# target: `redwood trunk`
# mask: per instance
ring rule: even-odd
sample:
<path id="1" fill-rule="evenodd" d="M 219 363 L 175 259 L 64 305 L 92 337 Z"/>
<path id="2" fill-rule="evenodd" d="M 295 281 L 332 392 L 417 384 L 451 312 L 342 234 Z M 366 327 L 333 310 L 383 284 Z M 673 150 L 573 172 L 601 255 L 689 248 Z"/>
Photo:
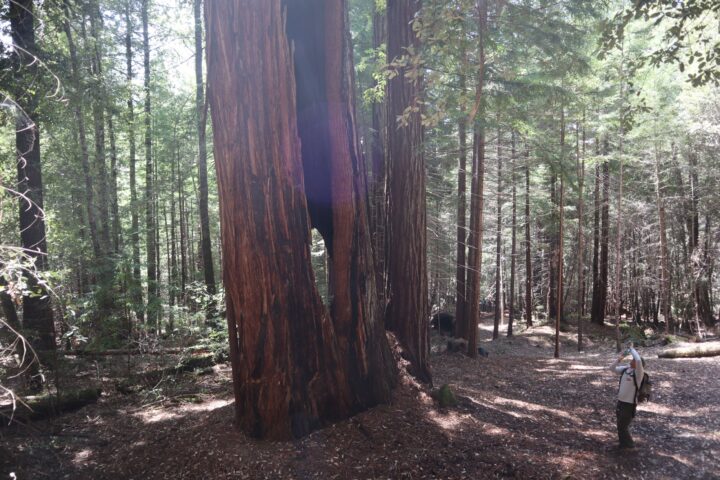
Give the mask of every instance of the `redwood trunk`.
<path id="1" fill-rule="evenodd" d="M 462 337 L 466 329 L 467 319 L 466 265 L 466 241 L 467 237 L 466 218 L 467 201 L 466 194 L 467 144 L 467 122 L 463 108 L 458 128 L 459 132 L 458 197 L 457 222 L 456 292 L 456 319 L 454 337 Z M 461 90 L 465 92 L 465 76 L 461 75 Z"/>
<path id="2" fill-rule="evenodd" d="M 245 0 L 233 2 L 206 2 L 205 9 L 207 25 L 208 89 L 214 128 L 215 156 L 219 190 L 224 275 L 237 424 L 250 435 L 277 439 L 303 435 L 329 421 L 340 419 L 388 399 L 392 382 L 392 370 L 375 289 L 365 190 L 365 165 L 358 153 L 352 106 L 352 68 L 344 2 L 288 4 L 287 33 L 295 46 L 295 76 L 280 0 Z M 313 223 L 323 220 L 323 233 L 331 257 L 333 301 L 329 315 L 315 287 L 310 255 L 311 238 L 308 202 L 310 197 L 333 200 L 324 206 L 325 216 L 312 218 Z M 324 169 L 323 182 L 309 185 L 303 172 L 311 165 Z"/>
<path id="3" fill-rule="evenodd" d="M 386 312 L 386 327 L 395 332 L 411 365 L 411 372 L 422 381 L 430 383 L 428 321 L 428 288 L 427 284 L 425 170 L 422 148 L 423 135 L 419 102 L 421 87 L 419 77 L 411 78 L 406 75 L 412 72 L 412 63 L 409 59 L 407 67 L 402 67 L 398 75 L 388 81 L 388 145 L 387 168 L 388 181 L 387 200 L 387 234 L 388 302 Z M 406 55 L 409 49 L 418 51 L 419 41 L 412 27 L 413 21 L 420 7 L 420 0 L 389 0 L 387 4 L 388 36 L 388 59 L 392 61 Z M 407 116 L 405 125 L 399 124 L 397 120 L 411 106 L 418 109 Z"/>
<path id="4" fill-rule="evenodd" d="M 471 198 L 470 231 L 468 243 L 468 255 L 467 296 L 468 302 L 466 331 L 464 336 L 468 344 L 467 354 L 472 358 L 477 357 L 477 334 L 479 319 L 480 287 L 480 277 L 482 261 L 483 210 L 484 206 L 483 194 L 484 186 L 485 134 L 483 123 L 475 119 L 476 114 L 484 115 L 484 107 L 482 109 L 485 63 L 484 36 L 487 24 L 487 4 L 486 0 L 479 0 L 478 5 L 478 29 L 480 33 L 478 44 L 478 68 L 475 89 L 475 107 L 468 118 L 474 122 L 473 145 L 473 162 L 471 188 Z"/>
<path id="5" fill-rule="evenodd" d="M 43 191 L 40 150 L 40 131 L 36 116 L 37 98 L 35 93 L 24 90 L 22 86 L 27 84 L 24 80 L 26 74 L 30 76 L 37 74 L 35 64 L 36 49 L 34 23 L 34 6 L 32 0 L 19 0 L 11 2 L 9 12 L 12 40 L 14 48 L 14 62 L 15 78 L 17 87 L 15 100 L 24 113 L 19 115 L 16 122 L 17 190 L 23 195 L 19 200 L 19 224 L 21 244 L 26 256 L 35 263 L 35 267 L 40 273 L 48 268 L 45 223 L 43 208 Z M 55 350 L 55 334 L 52 308 L 47 290 L 38 280 L 34 272 L 29 272 L 26 277 L 28 289 L 35 293 L 23 297 L 23 327 L 32 346 L 38 350 Z M 7 320 L 12 321 L 10 312 Z"/>
<path id="6" fill-rule="evenodd" d="M 501 131 L 498 127 L 497 150 L 497 179 L 496 204 L 497 208 L 496 235 L 496 253 L 495 276 L 495 306 L 493 332 L 492 336 L 493 340 L 497 339 L 499 335 L 499 327 L 502 322 L 504 314 L 503 301 L 503 294 L 502 255 L 502 166 L 501 143 Z"/>
<path id="7" fill-rule="evenodd" d="M 662 310 L 665 323 L 666 334 L 674 331 L 671 324 L 671 302 L 670 279 L 668 264 L 668 247 L 666 227 L 666 214 L 662 186 L 660 181 L 659 158 L 659 153 L 656 149 L 655 162 L 655 177 L 656 199 L 659 221 L 660 253 L 661 286 L 660 291 Z"/>
<path id="8" fill-rule="evenodd" d="M 609 223 L 609 165 L 608 161 L 604 161 L 602 167 L 602 196 L 600 208 L 600 215 L 601 225 L 599 231 L 600 235 L 598 239 L 599 243 L 599 251 L 598 272 L 594 282 L 591 321 L 596 324 L 603 325 L 604 323 L 605 310 L 607 297 L 608 263 Z M 607 147 L 604 147 L 604 153 L 607 154 Z"/>
<path id="9" fill-rule="evenodd" d="M 131 217 L 131 230 L 130 235 L 132 247 L 132 285 L 131 292 L 134 296 L 136 308 L 136 314 L 139 320 L 143 320 L 143 312 L 141 307 L 143 303 L 141 283 L 140 248 L 139 218 L 138 213 L 139 208 L 136 181 L 136 149 L 134 103 L 132 85 L 134 75 L 133 70 L 132 39 L 133 26 L 131 17 L 130 2 L 128 2 L 125 12 L 126 30 L 125 36 L 126 58 L 126 79 L 128 90 L 128 98 L 127 102 L 128 110 L 127 114 L 129 154 L 128 162 L 129 166 L 130 203 Z"/>
<path id="10" fill-rule="evenodd" d="M 532 282 L 533 274 L 531 254 L 531 237 L 530 214 L 530 172 L 529 163 L 530 159 L 529 150 L 526 146 L 525 158 L 526 156 L 525 167 L 525 267 L 526 271 L 525 286 L 525 305 L 526 323 L 528 327 L 532 326 L 532 313 L 533 309 L 532 298 Z"/>
<path id="11" fill-rule="evenodd" d="M 146 320 L 149 325 L 155 325 L 158 317 L 159 308 L 157 256 L 155 206 L 154 197 L 155 193 L 152 154 L 151 120 L 150 69 L 150 53 L 148 23 L 148 16 L 149 0 L 142 0 L 142 7 L 143 50 L 144 54 L 144 92 L 145 96 L 144 111 L 145 137 L 145 205 L 147 272 L 147 315 Z"/>
<path id="12" fill-rule="evenodd" d="M 512 133 L 511 156 L 511 167 L 512 208 L 511 237 L 511 258 L 510 281 L 509 304 L 509 318 L 507 335 L 512 337 L 513 331 L 513 324 L 515 313 L 515 304 L 516 265 L 517 243 L 517 234 L 516 229 L 517 213 L 516 182 L 515 168 L 516 146 L 516 135 L 514 130 Z"/>
<path id="13" fill-rule="evenodd" d="M 206 137 L 206 113 L 203 84 L 202 27 L 201 4 L 203 0 L 194 0 L 195 36 L 196 107 L 198 138 L 198 159 L 199 197 L 198 202 L 201 232 L 201 245 L 204 279 L 208 294 L 214 295 L 216 291 L 214 268 L 212 257 L 212 251 L 208 204 L 207 154 Z M 215 309 L 212 302 L 207 315 L 213 315 Z"/>

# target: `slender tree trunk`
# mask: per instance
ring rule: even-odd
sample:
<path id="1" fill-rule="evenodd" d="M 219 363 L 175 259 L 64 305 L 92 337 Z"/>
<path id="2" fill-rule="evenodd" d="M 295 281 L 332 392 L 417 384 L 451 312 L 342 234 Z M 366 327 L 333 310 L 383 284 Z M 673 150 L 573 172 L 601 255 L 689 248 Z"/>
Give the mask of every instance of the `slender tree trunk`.
<path id="1" fill-rule="evenodd" d="M 591 323 L 598 323 L 595 314 L 596 296 L 599 292 L 599 274 L 600 240 L 600 213 L 601 209 L 600 192 L 600 164 L 595 164 L 594 175 L 594 186 L 593 199 L 594 203 L 593 214 L 593 249 L 592 274 L 593 296 L 591 306 Z M 596 156 L 599 156 L 599 145 L 600 139 L 596 137 Z"/>
<path id="2" fill-rule="evenodd" d="M 607 297 L 608 262 L 609 226 L 609 189 L 610 185 L 609 170 L 609 163 L 606 159 L 602 166 L 602 176 L 603 180 L 600 218 L 601 222 L 599 244 L 600 250 L 598 268 L 598 275 L 593 289 L 592 322 L 600 325 L 604 325 L 604 320 Z M 607 154 L 607 138 L 605 141 L 604 153 Z"/>
<path id="3" fill-rule="evenodd" d="M 372 104 L 371 165 L 371 179 L 370 186 L 371 204 L 371 225 L 376 276 L 380 304 L 384 306 L 386 302 L 386 264 L 385 260 L 386 240 L 386 183 L 387 179 L 385 155 L 387 142 L 387 123 L 385 102 L 376 100 Z M 376 4 L 373 16 L 373 49 L 378 50 L 386 44 L 386 18 L 384 10 Z M 377 82 L 373 79 L 373 86 L 377 88 Z"/>
<path id="4" fill-rule="evenodd" d="M 147 324 L 156 326 L 159 308 L 157 255 L 156 240 L 156 227 L 154 205 L 154 177 L 152 155 L 151 106 L 150 81 L 150 47 L 149 42 L 148 19 L 149 0 L 142 0 L 142 19 L 144 63 L 144 87 L 145 101 L 144 105 L 145 139 L 145 177 L 146 181 L 145 190 L 146 240 L 147 270 Z"/>
<path id="5" fill-rule="evenodd" d="M 564 105 L 561 105 L 560 120 L 560 176 L 560 181 L 558 197 L 558 214 L 559 222 L 557 238 L 557 285 L 556 289 L 557 301 L 555 329 L 555 348 L 554 357 L 559 359 L 560 353 L 560 343 L 559 338 L 560 328 L 560 324 L 563 319 L 563 275 L 564 259 L 563 255 L 564 237 L 564 176 L 563 172 L 564 168 L 565 130 L 565 120 Z"/>
<path id="6" fill-rule="evenodd" d="M 622 298 L 620 289 L 622 276 L 622 259 L 623 255 L 622 248 L 623 222 L 623 212 L 622 208 L 623 192 L 623 170 L 624 168 L 622 156 L 622 145 L 619 152 L 621 152 L 619 174 L 618 178 L 619 186 L 617 205 L 616 255 L 614 297 L 615 295 L 615 319 L 616 349 L 619 353 L 621 346 L 620 327 L 619 329 L 621 310 Z"/>
<path id="7" fill-rule="evenodd" d="M 467 119 L 465 109 L 461 106 L 461 116 L 458 126 L 459 143 L 458 174 L 458 197 L 457 220 L 457 245 L 456 268 L 456 319 L 454 337 L 462 337 L 467 327 L 466 257 L 466 241 L 467 237 L 466 218 L 467 201 L 466 196 L 467 145 Z M 460 76 L 460 90 L 465 93 L 466 85 L 465 74 Z M 467 71 L 466 56 L 463 52 L 463 59 L 464 71 Z"/>
<path id="8" fill-rule="evenodd" d="M 178 195 L 179 217 L 180 239 L 180 290 L 182 298 L 185 298 L 188 279 L 188 243 L 187 218 L 186 199 L 184 189 L 184 181 L 183 170 L 181 167 L 179 151 L 178 150 L 176 159 L 177 167 L 177 187 Z"/>
<path id="9" fill-rule="evenodd" d="M 388 113 L 389 125 L 387 166 L 388 184 L 387 198 L 388 218 L 387 230 L 388 240 L 386 256 L 388 269 L 389 294 L 386 315 L 386 327 L 395 332 L 411 365 L 411 371 L 420 381 L 431 382 L 431 377 L 428 360 L 429 350 L 428 325 L 428 298 L 426 244 L 425 171 L 422 147 L 423 134 L 420 110 L 411 112 L 404 125 L 393 123 L 411 106 L 419 104 L 422 89 L 420 77 L 412 78 L 405 75 L 412 68 L 411 64 L 388 82 Z M 408 47 L 417 52 L 419 48 L 419 40 L 413 28 L 413 20 L 420 8 L 420 0 L 389 0 L 387 4 L 388 34 L 388 59 L 392 61 L 407 54 Z"/>
<path id="10" fill-rule="evenodd" d="M 550 203 L 552 210 L 550 222 L 550 227 L 546 233 L 547 240 L 549 244 L 548 266 L 547 293 L 546 301 L 548 317 L 548 322 L 558 317 L 557 307 L 558 285 L 557 287 L 558 269 L 558 241 L 557 226 L 559 222 L 557 217 L 559 200 L 557 180 L 558 180 L 558 173 L 555 166 L 550 165 L 550 184 L 548 189 L 550 196 Z"/>
<path id="11" fill-rule="evenodd" d="M 576 155 L 578 170 L 578 241 L 577 239 L 578 251 L 577 267 L 578 273 L 577 297 L 578 341 L 578 351 L 583 351 L 583 335 L 584 291 L 584 285 L 585 281 L 584 272 L 584 256 L 585 252 L 584 235 L 584 190 L 585 168 L 585 112 L 583 109 L 582 132 L 582 156 L 580 153 L 579 140 L 580 132 L 579 134 L 580 126 L 576 125 L 577 130 L 576 145 Z"/>
<path id="12" fill-rule="evenodd" d="M 352 63 L 344 2 L 287 4 L 287 31 L 296 49 L 295 77 L 280 0 L 245 0 L 233 3 L 208 1 L 205 6 L 208 36 L 208 91 L 213 119 L 215 155 L 219 189 L 224 273 L 237 424 L 252 436 L 277 439 L 300 436 L 320 426 L 389 399 L 393 373 L 375 289 L 371 243 L 369 232 L 365 165 L 357 147 L 352 104 Z M 310 221 L 330 223 L 325 231 L 331 262 L 334 295 L 329 316 L 315 287 L 310 256 Z M 310 166 L 304 161 L 325 168 L 327 184 L 314 183 L 333 199 L 327 218 L 307 216 L 308 186 L 303 172 Z M 324 115 L 304 119 L 316 121 L 303 125 L 298 121 L 316 102 L 326 108 Z M 324 87 L 314 93 L 306 89 L 312 85 Z"/>
<path id="13" fill-rule="evenodd" d="M 473 163 L 471 187 L 470 231 L 468 243 L 469 260 L 466 291 L 468 300 L 466 332 L 464 336 L 468 344 L 467 354 L 472 358 L 477 358 L 477 332 L 479 320 L 480 286 L 480 278 L 482 259 L 483 211 L 484 203 L 483 198 L 484 180 L 485 134 L 483 122 L 477 120 L 476 116 L 480 110 L 480 117 L 484 116 L 483 97 L 485 62 L 484 37 L 487 27 L 487 0 L 478 0 L 478 29 L 479 33 L 478 44 L 478 67 L 475 91 L 475 105 L 469 117 L 474 124 L 473 143 Z"/>
<path id="14" fill-rule="evenodd" d="M 118 186 L 117 182 L 118 174 L 118 165 L 116 141 L 112 113 L 109 112 L 107 117 L 109 138 L 110 142 L 111 168 L 111 185 L 110 183 L 111 195 L 112 225 L 112 249 L 115 254 L 120 253 L 121 235 L 118 194 Z"/>
<path id="15" fill-rule="evenodd" d="M 530 197 L 530 167 L 529 169 L 530 155 L 529 149 L 526 145 L 525 160 L 525 267 L 526 271 L 525 286 L 525 305 L 526 323 L 528 327 L 532 326 L 532 314 L 533 310 L 532 295 L 533 274 L 531 254 Z"/>
<path id="16" fill-rule="evenodd" d="M 690 209 L 691 235 L 692 239 L 691 248 L 691 263 L 693 283 L 693 298 L 695 306 L 695 317 L 698 327 L 698 331 L 701 323 L 708 326 L 713 323 L 713 313 L 710 306 L 708 287 L 709 283 L 707 276 L 707 262 L 704 261 L 706 256 L 703 252 L 702 242 L 700 242 L 699 207 L 699 181 L 697 167 L 697 152 L 691 151 L 688 155 L 690 172 L 689 176 L 690 192 Z M 694 148 L 691 144 L 690 148 Z"/>
<path id="17" fill-rule="evenodd" d="M 199 209 L 201 232 L 203 270 L 205 283 L 208 294 L 214 295 L 216 291 L 212 251 L 208 204 L 207 156 L 206 137 L 206 121 L 207 117 L 203 85 L 202 27 L 201 4 L 202 0 L 194 0 L 195 38 L 196 105 L 199 153 L 198 158 L 199 198 Z M 207 314 L 211 316 L 215 314 L 215 306 L 211 304 Z"/>
<path id="18" fill-rule="evenodd" d="M 9 14 L 14 55 L 13 59 L 16 89 L 15 100 L 24 113 L 18 115 L 16 122 L 17 189 L 22 195 L 19 200 L 19 224 L 21 245 L 28 259 L 34 261 L 37 272 L 42 272 L 48 269 L 45 221 L 43 206 L 43 190 L 40 145 L 40 129 L 37 120 L 37 93 L 25 90 L 24 85 L 28 85 L 24 78 L 32 78 L 38 74 L 34 57 L 37 53 L 34 24 L 34 3 L 30 0 L 18 0 L 10 3 Z M 23 327 L 32 346 L 37 350 L 55 350 L 55 333 L 52 308 L 49 296 L 45 287 L 38 279 L 33 271 L 26 274 L 27 288 L 36 294 L 23 296 Z M 11 313 L 6 317 L 12 322 Z"/>
<path id="19" fill-rule="evenodd" d="M 497 138 L 497 189 L 496 194 L 497 211 L 496 234 L 496 253 L 495 276 L 495 306 L 493 332 L 493 340 L 497 339 L 499 335 L 499 327 L 502 322 L 504 314 L 503 296 L 502 253 L 502 159 L 501 144 L 502 132 L 498 127 Z"/>
<path id="20" fill-rule="evenodd" d="M 90 65 L 90 69 L 92 76 L 92 107 L 95 148 L 95 162 L 97 178 L 98 194 L 99 229 L 102 251 L 104 255 L 111 250 L 111 233 L 110 208 L 111 204 L 108 183 L 105 142 L 105 102 L 107 98 L 107 94 L 105 90 L 102 66 L 102 53 L 101 49 L 102 41 L 100 36 L 101 22 L 98 0 L 93 0 L 88 6 L 89 10 L 90 33 L 92 37 L 92 53 Z M 104 270 L 101 275 L 103 280 L 107 280 L 110 272 Z M 103 269 L 110 268 L 104 264 Z"/>
<path id="21" fill-rule="evenodd" d="M 76 87 L 74 106 L 74 115 L 77 126 L 78 135 L 81 152 L 81 163 L 83 172 L 85 187 L 85 202 L 87 213 L 88 224 L 90 231 L 91 242 L 96 260 L 102 258 L 102 252 L 94 208 L 94 199 L 93 186 L 91 176 L 88 150 L 85 127 L 85 121 L 83 113 L 83 101 L 82 86 L 80 78 L 80 66 L 76 48 L 73 37 L 69 19 L 71 18 L 69 5 L 67 0 L 63 4 L 64 15 L 63 22 L 63 27 L 66 37 L 70 54 L 72 84 Z"/>
<path id="22" fill-rule="evenodd" d="M 517 239 L 516 230 L 517 215 L 516 178 L 515 170 L 516 166 L 516 134 L 513 129 L 511 143 L 511 166 L 512 206 L 511 256 L 509 306 L 509 318 L 507 335 L 509 337 L 513 335 L 513 323 L 515 315 L 515 307 L 516 303 L 515 294 L 516 272 Z"/>
<path id="23" fill-rule="evenodd" d="M 131 223 L 132 265 L 132 284 L 131 293 L 136 303 L 136 316 L 141 322 L 144 316 L 142 306 L 144 305 L 141 284 L 140 241 L 140 232 L 138 211 L 140 207 L 138 200 L 136 180 L 136 146 L 134 105 L 132 84 L 134 76 L 133 69 L 132 40 L 133 25 L 130 6 L 132 2 L 128 1 L 125 12 L 126 30 L 125 38 L 126 56 L 126 80 L 128 89 L 127 112 L 129 155 L 128 162 L 129 168 L 130 203 Z"/>

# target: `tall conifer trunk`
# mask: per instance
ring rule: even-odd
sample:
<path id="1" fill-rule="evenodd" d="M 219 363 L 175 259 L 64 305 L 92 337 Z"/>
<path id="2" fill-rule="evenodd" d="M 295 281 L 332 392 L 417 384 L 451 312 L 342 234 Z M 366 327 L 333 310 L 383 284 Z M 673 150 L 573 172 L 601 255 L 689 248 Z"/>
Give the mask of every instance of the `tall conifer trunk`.
<path id="1" fill-rule="evenodd" d="M 370 156 L 371 178 L 369 189 L 371 214 L 370 218 L 375 262 L 376 280 L 380 303 L 384 306 L 386 302 L 386 263 L 385 259 L 386 241 L 386 182 L 387 178 L 386 171 L 387 117 L 386 119 L 387 110 L 384 99 L 380 101 L 376 98 L 372 105 L 371 150 Z M 385 44 L 387 35 L 386 30 L 387 25 L 385 11 L 376 2 L 372 20 L 373 32 L 373 49 L 378 50 Z M 377 88 L 377 82 L 373 79 L 373 86 Z"/>
<path id="2" fill-rule="evenodd" d="M 471 186 L 470 227 L 468 246 L 467 302 L 466 329 L 464 336 L 468 344 L 467 354 L 472 358 L 477 357 L 477 331 L 479 322 L 480 284 L 480 276 L 482 261 L 483 214 L 484 202 L 483 197 L 484 181 L 485 139 L 483 97 L 485 62 L 484 35 L 487 29 L 487 0 L 479 0 L 477 4 L 478 37 L 478 60 L 475 90 L 475 105 L 468 118 L 474 123 L 473 138 L 473 161 Z M 480 118 L 475 118 L 478 113 Z"/>
<path id="3" fill-rule="evenodd" d="M 157 254 L 156 237 L 155 200 L 154 175 L 152 151 L 151 108 L 150 77 L 151 73 L 150 64 L 150 52 L 148 22 L 148 12 L 150 0 L 142 0 L 142 16 L 144 67 L 144 88 L 145 100 L 144 104 L 145 146 L 145 201 L 147 276 L 147 315 L 146 320 L 149 325 L 155 325 L 158 317 L 159 308 Z"/>
<path id="4" fill-rule="evenodd" d="M 515 171 L 516 165 L 516 134 L 513 129 L 511 141 L 511 162 L 510 166 L 511 174 L 512 203 L 511 242 L 511 258 L 510 281 L 509 306 L 509 318 L 507 335 L 512 337 L 513 331 L 513 324 L 515 313 L 515 304 L 516 265 L 517 245 L 517 231 L 516 226 L 517 218 L 516 177 Z"/>
<path id="5" fill-rule="evenodd" d="M 134 76 L 133 70 L 132 39 L 133 26 L 131 12 L 131 1 L 127 2 L 125 13 L 125 23 L 126 29 L 125 36 L 126 58 L 126 80 L 128 89 L 127 112 L 129 155 L 128 161 L 129 167 L 131 229 L 130 236 L 132 247 L 132 286 L 131 291 L 136 301 L 136 317 L 142 321 L 144 316 L 142 307 L 143 303 L 143 295 L 141 283 L 140 245 L 139 218 L 138 211 L 140 207 L 138 202 L 136 172 L 136 146 L 134 105 L 132 84 Z"/>
<path id="6" fill-rule="evenodd" d="M 466 215 L 467 206 L 466 189 L 467 149 L 467 119 L 465 109 L 461 106 L 461 117 L 458 124 L 459 144 L 458 177 L 457 236 L 456 275 L 456 322 L 454 328 L 454 337 L 462 337 L 466 331 L 467 317 L 466 265 L 466 242 L 467 238 Z M 466 87 L 465 74 L 460 76 L 460 88 L 463 93 Z M 466 54 L 463 52 L 463 64 L 467 72 Z"/>
<path id="7" fill-rule="evenodd" d="M 286 19 L 280 0 L 242 0 L 205 3 L 207 27 L 208 89 L 213 124 L 215 155 L 219 189 L 224 275 L 237 424 L 250 435 L 277 439 L 301 436 L 318 427 L 389 399 L 394 372 L 377 299 L 368 217 L 366 168 L 358 147 L 353 108 L 353 71 L 345 2 L 288 2 Z M 323 235 L 329 252 L 333 298 L 328 313 L 315 286 L 310 255 L 311 224 Z M 319 198 L 330 200 L 319 209 L 309 206 Z M 287 36 L 295 47 L 295 71 Z M 305 172 L 319 173 L 311 182 Z"/>
<path id="8" fill-rule="evenodd" d="M 83 109 L 84 104 L 81 79 L 80 64 L 70 24 L 71 15 L 68 0 L 63 2 L 63 28 L 68 44 L 70 56 L 70 67 L 72 83 L 78 91 L 74 92 L 75 97 L 73 113 L 77 126 L 78 137 L 81 153 L 81 161 L 85 190 L 85 206 L 93 251 L 96 261 L 102 257 L 102 252 L 94 205 L 94 189 L 91 175 Z"/>
<path id="9" fill-rule="evenodd" d="M 196 107 L 198 138 L 198 161 L 199 195 L 198 203 L 200 219 L 203 268 L 203 273 L 207 291 L 211 296 L 216 293 L 209 218 L 208 205 L 207 153 L 206 140 L 206 110 L 203 83 L 203 61 L 201 0 L 194 0 L 195 40 Z M 211 305 L 208 314 L 213 315 L 215 306 Z"/>
<path id="10" fill-rule="evenodd" d="M 36 62 L 34 56 L 38 54 L 35 41 L 34 14 L 34 4 L 32 0 L 17 0 L 10 3 L 9 14 L 14 51 L 13 63 L 16 89 L 15 100 L 21 109 L 16 120 L 16 136 L 17 191 L 24 195 L 19 200 L 19 225 L 21 245 L 27 256 L 35 262 L 36 269 L 41 272 L 48 268 L 45 220 L 43 209 L 43 190 L 40 145 L 40 129 L 37 120 L 37 94 L 24 88 L 27 83 L 23 78 L 33 78 L 37 73 Z M 55 333 L 52 308 L 48 291 L 32 272 L 26 275 L 27 288 L 34 293 L 23 297 L 23 327 L 32 347 L 38 350 L 55 350 Z"/>
<path id="11" fill-rule="evenodd" d="M 430 382 L 431 378 L 428 360 L 429 355 L 427 261 L 425 181 L 425 169 L 422 149 L 423 133 L 418 101 L 422 91 L 420 75 L 413 71 L 413 58 L 407 51 L 418 53 L 419 41 L 413 28 L 413 21 L 420 7 L 420 0 L 389 0 L 387 4 L 388 36 L 388 60 L 393 61 L 405 56 L 408 65 L 399 69 L 398 75 L 388 81 L 388 104 L 387 207 L 387 232 L 388 302 L 386 312 L 386 327 L 395 332 L 411 365 L 412 373 L 420 380 Z M 406 118 L 406 125 L 398 124 L 397 120 L 410 106 L 415 107 Z"/>
<path id="12" fill-rule="evenodd" d="M 501 144 L 502 132 L 498 127 L 497 148 L 497 179 L 496 204 L 497 208 L 496 235 L 496 252 L 495 275 L 495 306 L 493 333 L 492 337 L 494 341 L 499 335 L 499 327 L 503 320 L 504 313 L 503 290 L 502 249 L 502 159 Z"/>
<path id="13" fill-rule="evenodd" d="M 578 351 L 583 351 L 583 324 L 584 306 L 585 302 L 584 297 L 584 257 L 585 253 L 584 234 L 584 196 L 585 160 L 585 113 L 583 110 L 582 137 L 582 156 L 580 153 L 579 139 L 580 135 L 580 125 L 576 123 L 576 163 L 578 171 L 578 235 L 577 239 L 578 251 L 577 267 L 578 271 L 577 300 L 578 342 Z"/>
<path id="14" fill-rule="evenodd" d="M 530 200 L 530 167 L 529 169 L 530 155 L 529 149 L 526 145 L 525 160 L 525 250 L 525 306 L 526 324 L 528 327 L 532 326 L 532 318 L 533 308 L 532 297 L 533 275 L 531 252 Z"/>

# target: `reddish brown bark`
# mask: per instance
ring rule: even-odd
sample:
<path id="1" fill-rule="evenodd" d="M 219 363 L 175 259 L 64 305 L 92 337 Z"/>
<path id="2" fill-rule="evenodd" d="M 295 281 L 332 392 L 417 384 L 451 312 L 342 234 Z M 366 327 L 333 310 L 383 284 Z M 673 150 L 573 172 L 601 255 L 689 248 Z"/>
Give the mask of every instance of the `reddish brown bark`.
<path id="1" fill-rule="evenodd" d="M 401 68 L 397 75 L 388 81 L 388 142 L 387 171 L 388 179 L 387 202 L 387 246 L 386 257 L 388 272 L 388 302 L 386 312 L 386 327 L 396 333 L 411 367 L 411 371 L 420 380 L 429 382 L 431 378 L 428 360 L 429 351 L 428 322 L 428 287 L 427 282 L 425 172 L 422 145 L 423 134 L 418 99 L 421 94 L 421 82 L 412 64 L 412 59 L 408 58 L 407 66 Z M 412 28 L 412 22 L 420 7 L 420 0 L 389 0 L 387 4 L 388 34 L 388 60 L 393 61 L 412 51 L 418 52 L 419 40 Z M 413 107 L 403 126 L 396 121 L 409 107 Z"/>
<path id="2" fill-rule="evenodd" d="M 37 120 L 36 110 L 38 96 L 22 86 L 28 84 L 27 79 L 37 75 L 34 18 L 34 3 L 30 0 L 11 1 L 8 15 L 10 19 L 12 41 L 14 49 L 13 65 L 16 89 L 15 100 L 20 108 L 16 122 L 16 142 L 17 190 L 23 195 L 19 199 L 19 225 L 21 245 L 28 260 L 33 260 L 38 271 L 45 271 L 48 267 L 45 222 L 43 207 L 43 190 L 40 145 L 40 130 Z M 26 335 L 36 350 L 54 350 L 56 346 L 52 307 L 47 289 L 39 282 L 34 271 L 26 274 L 27 288 L 34 293 L 23 297 L 23 327 Z M 12 312 L 8 312 L 8 320 L 12 323 Z M 36 372 L 33 366 L 31 373 Z"/>
<path id="3" fill-rule="evenodd" d="M 365 164 L 358 153 L 352 105 L 352 68 L 344 2 L 288 4 L 287 33 L 295 46 L 296 61 L 294 73 L 280 0 L 245 0 L 233 2 L 207 2 L 205 8 L 208 31 L 208 81 L 220 202 L 223 263 L 237 424 L 250 435 L 267 438 L 298 437 L 332 420 L 343 418 L 388 398 L 394 377 L 376 296 L 366 201 Z M 320 210 L 314 209 L 313 226 L 321 224 L 331 260 L 332 304 L 328 314 L 315 287 L 310 256 L 310 198 L 332 200 Z M 322 181 L 306 182 L 308 163 L 321 170 Z M 298 118 L 309 121 L 300 130 Z"/>
<path id="4" fill-rule="evenodd" d="M 201 0 L 194 0 L 195 40 L 196 107 L 198 140 L 198 186 L 199 190 L 198 211 L 200 217 L 201 247 L 203 266 L 203 272 L 207 293 L 213 296 L 216 292 L 214 269 L 213 265 L 208 203 L 207 157 L 206 134 L 206 118 L 207 114 L 204 95 L 203 74 L 203 60 Z M 213 301 L 208 310 L 208 316 L 216 315 Z"/>
<path id="5" fill-rule="evenodd" d="M 531 249 L 530 218 L 530 187 L 529 150 L 526 146 L 525 158 L 526 156 L 525 165 L 525 268 L 526 272 L 525 283 L 525 303 L 526 325 L 532 327 L 532 313 L 533 309 L 532 300 L 532 272 Z"/>
<path id="6" fill-rule="evenodd" d="M 484 114 L 483 101 L 483 95 L 485 63 L 484 37 L 487 27 L 487 1 L 479 0 L 478 5 L 477 17 L 479 31 L 477 77 L 475 88 L 475 104 L 469 118 L 474 121 L 473 144 L 473 159 L 471 189 L 470 228 L 468 243 L 468 251 L 467 298 L 468 303 L 466 331 L 464 336 L 468 343 L 467 354 L 473 358 L 477 357 L 477 329 L 479 321 L 480 283 L 480 276 L 482 260 L 483 214 L 484 165 L 485 155 L 485 132 L 483 123 L 475 118 L 479 111 L 481 118 Z"/>

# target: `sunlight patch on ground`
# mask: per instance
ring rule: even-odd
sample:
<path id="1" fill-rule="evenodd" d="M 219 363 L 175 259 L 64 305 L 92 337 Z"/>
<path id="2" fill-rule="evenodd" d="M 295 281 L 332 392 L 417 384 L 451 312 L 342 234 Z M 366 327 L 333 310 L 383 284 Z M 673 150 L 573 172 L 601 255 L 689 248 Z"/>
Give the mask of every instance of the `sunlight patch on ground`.
<path id="1" fill-rule="evenodd" d="M 179 409 L 180 411 L 187 412 L 212 411 L 226 406 L 232 403 L 234 401 L 231 399 L 218 399 L 207 402 L 196 404 L 188 404 Z"/>
<path id="2" fill-rule="evenodd" d="M 138 412 L 133 414 L 136 417 L 148 424 L 179 418 L 189 413 L 202 412 L 209 412 L 226 406 L 233 402 L 229 399 L 217 399 L 212 401 L 193 404 L 189 403 L 165 408 L 156 408 Z"/>
<path id="3" fill-rule="evenodd" d="M 608 370 L 604 367 L 600 366 L 591 366 L 584 364 L 573 364 L 568 367 L 567 368 L 575 370 L 582 370 L 599 371 L 603 371 Z"/>
<path id="4" fill-rule="evenodd" d="M 157 409 L 153 409 L 151 410 L 139 412 L 133 415 L 146 423 L 155 423 L 168 420 L 170 420 L 180 417 L 177 414 L 169 412 L 165 410 Z"/>
<path id="5" fill-rule="evenodd" d="M 467 422 L 469 416 L 456 414 L 458 413 L 451 412 L 447 414 L 440 414 L 436 412 L 430 412 L 428 416 L 434 423 L 445 430 L 454 431 L 460 429 L 463 424 Z"/>
<path id="6" fill-rule="evenodd" d="M 571 421 L 577 422 L 576 418 L 568 413 L 561 410 L 554 409 L 541 405 L 529 402 L 500 397 L 495 397 L 492 402 L 497 404 L 512 406 L 526 409 L 533 412 L 541 412 L 553 414 Z M 532 414 L 527 416 L 532 418 Z"/>
<path id="7" fill-rule="evenodd" d="M 78 464 L 78 465 L 83 464 L 90 458 L 93 453 L 92 449 L 86 448 L 75 453 L 74 457 L 73 458 L 73 463 Z"/>

